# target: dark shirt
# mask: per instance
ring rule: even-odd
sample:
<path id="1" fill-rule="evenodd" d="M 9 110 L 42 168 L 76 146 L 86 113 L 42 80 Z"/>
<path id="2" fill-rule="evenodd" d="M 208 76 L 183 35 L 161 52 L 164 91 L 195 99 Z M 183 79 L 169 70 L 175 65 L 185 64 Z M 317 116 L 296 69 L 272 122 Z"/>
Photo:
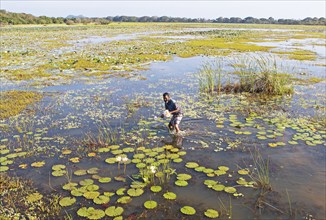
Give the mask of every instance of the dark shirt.
<path id="1" fill-rule="evenodd" d="M 177 116 L 182 115 L 182 113 L 181 109 L 176 103 L 174 100 L 170 99 L 166 104 L 165 102 L 165 109 L 170 110 L 168 111 L 173 111 L 178 109 L 181 111 L 172 114 L 173 116 Z"/>

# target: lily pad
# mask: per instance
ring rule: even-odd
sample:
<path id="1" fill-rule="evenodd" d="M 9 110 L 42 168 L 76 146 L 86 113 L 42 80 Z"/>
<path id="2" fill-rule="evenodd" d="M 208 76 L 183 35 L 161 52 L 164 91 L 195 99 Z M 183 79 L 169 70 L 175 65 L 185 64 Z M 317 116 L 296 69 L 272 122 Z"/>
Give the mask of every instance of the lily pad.
<path id="1" fill-rule="evenodd" d="M 140 188 L 132 188 L 133 189 L 129 189 L 127 192 L 128 195 L 135 197 L 142 195 L 144 192 L 144 190 Z"/>
<path id="2" fill-rule="evenodd" d="M 89 219 L 100 219 L 104 217 L 105 216 L 105 212 L 103 210 L 99 209 L 95 209 L 92 207 L 86 208 L 88 207 L 84 207 L 80 208 L 77 212 L 78 216 L 85 217 Z"/>
<path id="3" fill-rule="evenodd" d="M 199 164 L 195 162 L 187 162 L 185 166 L 188 168 L 195 168 L 199 166 Z"/>
<path id="4" fill-rule="evenodd" d="M 238 173 L 242 175 L 248 175 L 249 173 L 250 172 L 246 169 L 240 169 L 242 170 L 238 170 Z"/>
<path id="5" fill-rule="evenodd" d="M 73 205 L 76 201 L 76 198 L 72 197 L 66 197 L 62 198 L 59 202 L 60 206 L 63 206 L 64 207 Z"/>
<path id="6" fill-rule="evenodd" d="M 112 157 L 113 158 L 108 158 L 104 161 L 109 164 L 113 164 L 117 162 L 116 158 Z"/>
<path id="7" fill-rule="evenodd" d="M 132 198 L 129 196 L 124 196 L 120 197 L 117 201 L 117 202 L 122 204 L 126 204 L 132 201 Z"/>
<path id="8" fill-rule="evenodd" d="M 236 192 L 236 189 L 233 187 L 226 187 L 225 186 L 224 191 L 228 193 L 232 193 L 232 194 Z"/>
<path id="9" fill-rule="evenodd" d="M 87 192 L 86 192 L 82 195 L 87 199 L 93 199 L 99 196 L 101 194 L 99 192 L 95 191 L 89 191 Z"/>
<path id="10" fill-rule="evenodd" d="M 223 166 L 219 166 L 218 169 L 224 171 L 228 171 L 229 169 L 229 167 Z"/>
<path id="11" fill-rule="evenodd" d="M 97 180 L 101 183 L 107 183 L 111 182 L 111 178 L 109 177 L 103 177 Z"/>
<path id="12" fill-rule="evenodd" d="M 183 180 L 177 180 L 176 182 L 175 180 L 175 185 L 179 186 L 183 186 L 181 187 L 186 186 L 188 185 L 188 182 Z"/>
<path id="13" fill-rule="evenodd" d="M 101 195 L 93 199 L 93 202 L 96 204 L 105 204 L 109 202 L 110 201 L 110 197 L 109 196 Z"/>
<path id="14" fill-rule="evenodd" d="M 94 183 L 94 180 L 90 179 L 83 179 L 85 180 L 81 180 L 79 183 L 80 185 L 85 186 L 90 185 Z"/>
<path id="15" fill-rule="evenodd" d="M 75 188 L 78 184 L 73 182 L 70 182 L 64 185 L 63 186 L 62 188 L 65 190 L 71 190 Z"/>
<path id="16" fill-rule="evenodd" d="M 205 214 L 206 217 L 211 218 L 217 218 L 219 215 L 218 211 L 217 211 L 213 209 L 207 209 L 204 214 Z"/>
<path id="17" fill-rule="evenodd" d="M 212 189 L 216 191 L 223 191 L 225 187 L 225 186 L 221 184 L 217 184 L 213 186 L 212 185 Z"/>
<path id="18" fill-rule="evenodd" d="M 123 213 L 124 209 L 121 207 L 112 206 L 108 207 L 105 211 L 105 213 L 107 216 L 114 217 L 119 216 Z"/>
<path id="19" fill-rule="evenodd" d="M 185 206 L 180 209 L 181 213 L 188 215 L 193 215 L 197 212 L 196 211 L 193 207 L 189 206 Z"/>
<path id="20" fill-rule="evenodd" d="M 116 194 L 120 196 L 123 195 L 124 195 L 124 193 L 126 189 L 127 188 L 121 188 L 117 190 L 116 193 Z"/>
<path id="21" fill-rule="evenodd" d="M 176 195 L 175 193 L 171 192 L 167 192 L 163 194 L 163 197 L 166 199 L 171 200 L 175 200 L 177 196 Z"/>
<path id="22" fill-rule="evenodd" d="M 8 166 L 7 166 L 0 166 L 0 172 L 4 172 L 10 169 L 9 168 Z"/>
<path id="23" fill-rule="evenodd" d="M 151 191 L 156 193 L 161 191 L 162 189 L 162 187 L 160 186 L 152 186 L 150 189 Z"/>
<path id="24" fill-rule="evenodd" d="M 177 177 L 178 180 L 188 180 L 192 178 L 192 176 L 188 174 L 178 174 Z"/>
<path id="25" fill-rule="evenodd" d="M 59 164 L 52 166 L 52 170 L 56 171 L 61 170 L 66 168 L 66 166 L 62 164 Z"/>
<path id="26" fill-rule="evenodd" d="M 90 184 L 92 185 L 87 185 L 86 188 L 88 191 L 95 191 L 99 189 L 99 186 L 94 184 Z"/>
<path id="27" fill-rule="evenodd" d="M 153 209 L 157 207 L 157 202 L 152 200 L 149 200 L 144 203 L 144 207 L 147 209 Z"/>
<path id="28" fill-rule="evenodd" d="M 87 171 L 85 170 L 78 170 L 73 173 L 77 176 L 79 176 L 86 175 L 87 173 Z"/>

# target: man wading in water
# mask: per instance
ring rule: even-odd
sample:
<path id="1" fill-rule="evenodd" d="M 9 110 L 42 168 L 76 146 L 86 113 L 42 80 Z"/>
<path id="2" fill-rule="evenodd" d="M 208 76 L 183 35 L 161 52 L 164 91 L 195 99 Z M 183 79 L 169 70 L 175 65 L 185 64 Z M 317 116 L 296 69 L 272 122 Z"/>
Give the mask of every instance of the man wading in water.
<path id="1" fill-rule="evenodd" d="M 169 93 L 167 93 L 167 92 L 163 94 L 163 99 L 165 103 L 165 109 L 169 111 L 170 114 L 172 114 L 172 117 L 169 123 L 169 127 L 170 131 L 172 131 L 174 127 L 177 134 L 181 131 L 180 130 L 179 125 L 182 119 L 183 115 L 183 114 L 180 107 L 176 104 L 174 100 L 171 99 Z M 164 113 L 160 116 L 163 118 L 164 117 Z"/>

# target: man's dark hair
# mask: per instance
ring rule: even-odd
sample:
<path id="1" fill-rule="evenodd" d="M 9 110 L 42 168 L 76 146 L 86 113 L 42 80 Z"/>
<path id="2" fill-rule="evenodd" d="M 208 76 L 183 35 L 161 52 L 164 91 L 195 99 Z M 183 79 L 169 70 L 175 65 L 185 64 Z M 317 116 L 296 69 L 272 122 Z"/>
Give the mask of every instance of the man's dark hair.
<path id="1" fill-rule="evenodd" d="M 163 95 L 163 97 L 167 96 L 170 97 L 170 94 L 167 92 L 166 91 Z"/>

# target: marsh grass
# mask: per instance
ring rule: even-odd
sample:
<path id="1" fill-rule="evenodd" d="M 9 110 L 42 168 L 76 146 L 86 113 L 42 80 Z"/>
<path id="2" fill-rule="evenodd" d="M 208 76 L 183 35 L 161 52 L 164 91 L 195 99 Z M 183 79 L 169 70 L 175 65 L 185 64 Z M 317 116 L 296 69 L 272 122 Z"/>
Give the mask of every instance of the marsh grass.
<path id="1" fill-rule="evenodd" d="M 19 114 L 23 111 L 30 105 L 41 100 L 43 96 L 42 95 L 42 94 L 37 92 L 31 91 L 26 91 L 10 90 L 12 91 L 8 91 L 0 92 L 0 97 L 1 101 L 0 106 L 0 119 L 3 119 L 11 117 Z"/>
<path id="2" fill-rule="evenodd" d="M 258 188 L 261 188 L 263 192 L 269 191 L 273 190 L 272 189 L 270 181 L 269 164 L 269 159 L 264 159 L 261 154 L 256 148 L 254 152 L 250 151 L 251 157 L 253 161 L 253 165 L 254 169 L 252 172 L 248 174 L 251 180 L 255 183 L 254 186 Z"/>
<path id="3" fill-rule="evenodd" d="M 280 72 L 280 68 L 275 59 L 261 56 L 257 57 L 251 56 L 253 57 L 244 58 L 240 59 L 235 62 L 230 62 L 229 64 L 234 70 L 232 75 L 222 69 L 221 62 L 217 65 L 208 63 L 204 64 L 198 74 L 200 91 L 203 92 L 212 94 L 217 92 L 219 95 L 221 92 L 232 93 L 239 93 L 246 92 L 254 94 L 273 95 L 284 95 L 293 93 L 293 88 L 290 75 L 285 73 Z M 239 78 L 230 80 L 234 74 Z M 221 82 L 222 76 L 225 82 Z M 225 81 L 226 76 L 229 78 Z"/>

